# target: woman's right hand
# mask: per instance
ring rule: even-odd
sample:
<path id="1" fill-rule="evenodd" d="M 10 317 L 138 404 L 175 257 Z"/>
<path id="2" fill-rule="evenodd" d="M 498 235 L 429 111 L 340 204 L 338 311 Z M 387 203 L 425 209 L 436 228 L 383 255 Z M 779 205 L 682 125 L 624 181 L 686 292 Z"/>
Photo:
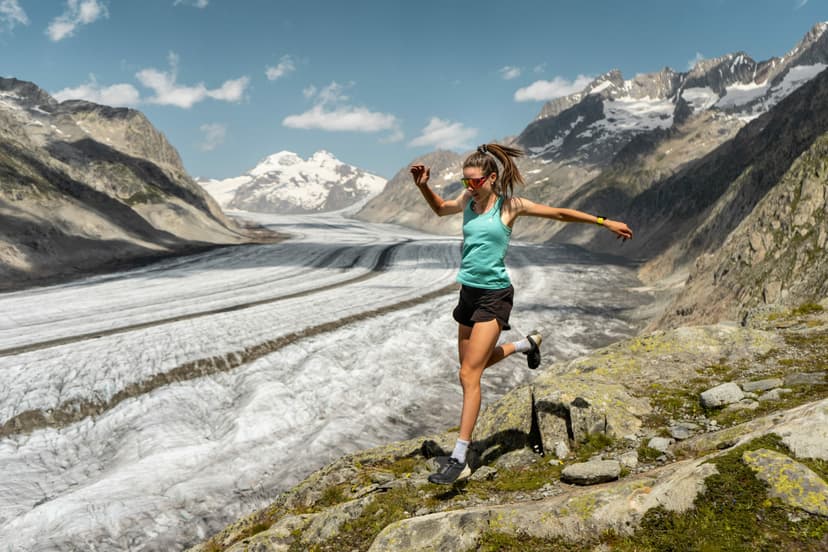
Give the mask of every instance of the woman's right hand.
<path id="1" fill-rule="evenodd" d="M 410 171 L 414 179 L 415 184 L 418 186 L 424 186 L 427 184 L 430 177 L 430 169 L 424 165 L 420 164 L 415 164 L 410 167 Z"/>

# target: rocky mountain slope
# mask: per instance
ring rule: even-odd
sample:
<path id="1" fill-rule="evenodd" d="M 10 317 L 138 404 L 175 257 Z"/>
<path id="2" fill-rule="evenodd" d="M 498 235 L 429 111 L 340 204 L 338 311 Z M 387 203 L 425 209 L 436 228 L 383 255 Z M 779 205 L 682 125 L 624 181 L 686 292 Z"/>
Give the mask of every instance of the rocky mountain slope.
<path id="1" fill-rule="evenodd" d="M 267 157 L 244 175 L 224 180 L 203 180 L 198 182 L 220 202 L 224 207 L 249 211 L 273 213 L 302 213 L 332 211 L 348 207 L 377 195 L 386 184 L 385 179 L 340 161 L 327 151 L 319 151 L 306 160 L 291 152 L 283 151 Z"/>
<path id="2" fill-rule="evenodd" d="M 511 393 L 482 412 L 470 455 L 474 473 L 469 481 L 447 488 L 426 481 L 452 447 L 457 431 L 418 438 L 343 457 L 314 473 L 268 507 L 232 524 L 191 551 L 363 550 L 395 552 L 429 550 L 543 551 L 740 549 L 821 550 L 828 546 L 828 347 L 827 300 L 792 310 L 776 311 L 754 319 L 749 328 L 732 325 L 697 326 L 650 334 L 615 344 L 578 359 L 544 366 L 534 382 Z"/>
<path id="3" fill-rule="evenodd" d="M 81 101 L 58 102 L 34 84 L 4 77 L 0 81 L 0 267 L 0 290 L 14 289 L 94 271 L 113 269 L 143 259 L 246 241 L 251 238 L 225 218 L 213 199 L 189 178 L 176 151 L 140 112 L 130 109 L 117 109 Z"/>

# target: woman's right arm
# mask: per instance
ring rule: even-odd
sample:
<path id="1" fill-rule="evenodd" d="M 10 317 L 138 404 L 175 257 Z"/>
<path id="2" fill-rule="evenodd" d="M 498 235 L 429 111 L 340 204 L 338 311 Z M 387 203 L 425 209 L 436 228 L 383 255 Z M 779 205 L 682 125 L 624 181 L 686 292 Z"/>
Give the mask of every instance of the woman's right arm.
<path id="1" fill-rule="evenodd" d="M 442 216 L 461 213 L 465 207 L 466 202 L 468 198 L 468 193 L 464 189 L 455 200 L 445 200 L 441 197 L 428 186 L 428 181 L 430 177 L 430 169 L 422 165 L 411 165 L 410 171 L 417 186 L 428 204 L 437 215 Z"/>

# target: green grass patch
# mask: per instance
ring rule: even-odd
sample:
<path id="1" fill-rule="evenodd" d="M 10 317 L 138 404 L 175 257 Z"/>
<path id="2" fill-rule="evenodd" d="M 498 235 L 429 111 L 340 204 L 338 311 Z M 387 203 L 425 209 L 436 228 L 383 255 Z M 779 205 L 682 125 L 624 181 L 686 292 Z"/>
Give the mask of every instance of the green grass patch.
<path id="1" fill-rule="evenodd" d="M 803 316 L 823 312 L 824 308 L 820 304 L 814 303 L 803 303 L 803 304 L 792 310 L 791 313 L 794 316 Z"/>
<path id="2" fill-rule="evenodd" d="M 612 447 L 615 443 L 614 439 L 610 436 L 604 433 L 590 433 L 588 437 L 587 441 L 578 445 L 576 449 L 576 456 L 579 461 L 585 461 L 595 454 L 601 451 Z"/>
<path id="3" fill-rule="evenodd" d="M 650 447 L 645 444 L 639 445 L 638 451 L 638 457 L 641 462 L 651 462 L 655 461 L 665 453 Z"/>
<path id="4" fill-rule="evenodd" d="M 702 391 L 712 386 L 707 378 L 695 378 L 691 386 L 686 388 L 678 387 L 667 387 L 656 383 L 650 384 L 646 397 L 655 410 L 643 419 L 645 426 L 650 427 L 657 427 L 666 426 L 670 419 L 681 419 L 692 418 L 702 415 L 707 415 L 708 410 L 701 406 L 699 396 Z"/>

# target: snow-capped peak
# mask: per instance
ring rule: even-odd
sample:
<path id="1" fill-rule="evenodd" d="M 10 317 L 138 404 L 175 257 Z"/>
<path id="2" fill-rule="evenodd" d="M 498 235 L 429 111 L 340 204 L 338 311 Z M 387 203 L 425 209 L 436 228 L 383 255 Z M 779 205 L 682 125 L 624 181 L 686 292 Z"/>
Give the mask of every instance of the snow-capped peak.
<path id="1" fill-rule="evenodd" d="M 242 177 L 204 183 L 205 188 L 217 198 L 220 193 L 222 205 L 246 210 L 268 212 L 304 212 L 340 209 L 378 194 L 385 187 L 386 179 L 342 162 L 327 150 L 319 150 L 306 160 L 291 151 L 281 151 L 268 156 Z"/>

